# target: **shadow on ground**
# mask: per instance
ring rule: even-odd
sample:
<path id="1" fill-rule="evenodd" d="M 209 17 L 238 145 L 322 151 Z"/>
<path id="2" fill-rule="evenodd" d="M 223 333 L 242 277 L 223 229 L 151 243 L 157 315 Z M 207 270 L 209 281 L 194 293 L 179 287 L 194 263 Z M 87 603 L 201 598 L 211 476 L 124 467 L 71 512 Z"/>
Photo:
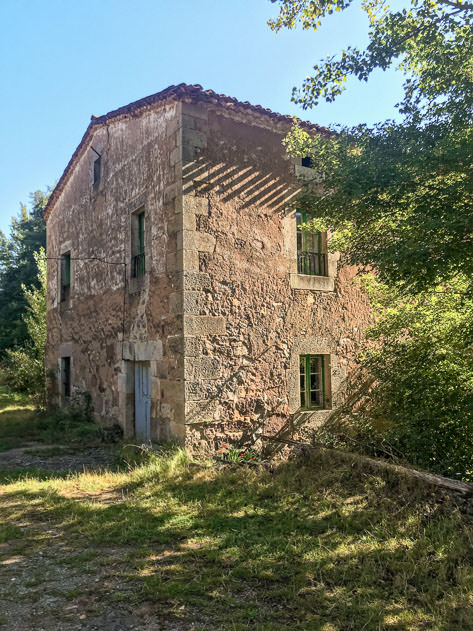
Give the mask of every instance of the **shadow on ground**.
<path id="1" fill-rule="evenodd" d="M 471 520 L 437 504 L 422 486 L 410 486 L 397 476 L 384 477 L 344 463 L 330 462 L 319 455 L 306 464 L 281 464 L 274 473 L 240 468 L 219 470 L 170 458 L 136 469 L 127 480 L 118 474 L 115 485 L 109 478 L 107 502 L 70 496 L 81 480 L 36 482 L 33 489 L 23 482 L 2 487 L 0 505 L 9 523 L 22 527 L 23 537 L 15 543 L 23 558 L 37 554 L 52 541 L 56 551 L 55 565 L 62 568 L 66 560 L 91 550 L 94 556 L 87 562 L 88 584 L 98 582 L 93 599 L 105 610 L 111 607 L 145 608 L 150 621 L 166 618 L 166 624 L 187 624 L 196 629 L 229 629 L 353 631 L 470 629 L 472 617 L 471 589 L 473 582 L 471 535 Z M 12 579 L 16 573 L 14 560 L 6 565 Z M 65 618 L 62 629 L 74 629 Z M 15 556 L 11 546 L 6 553 Z"/>

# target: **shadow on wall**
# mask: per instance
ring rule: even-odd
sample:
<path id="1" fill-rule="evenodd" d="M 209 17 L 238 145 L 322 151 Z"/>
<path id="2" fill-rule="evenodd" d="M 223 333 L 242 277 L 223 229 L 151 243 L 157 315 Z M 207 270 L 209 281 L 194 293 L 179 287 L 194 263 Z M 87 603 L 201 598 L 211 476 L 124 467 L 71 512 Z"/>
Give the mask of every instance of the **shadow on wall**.
<path id="1" fill-rule="evenodd" d="M 264 175 L 253 166 L 243 167 L 223 163 L 216 165 L 202 159 L 183 165 L 183 190 L 184 194 L 196 192 L 202 194 L 212 191 L 218 191 L 223 202 L 227 202 L 237 197 L 244 199 L 243 209 L 255 205 L 261 205 L 276 210 L 281 210 L 301 192 L 301 188 L 295 184 L 291 186 L 286 180 L 271 174 Z"/>
<path id="2" fill-rule="evenodd" d="M 211 394 L 204 400 L 193 401 L 195 409 L 186 413 L 186 425 L 198 430 L 203 431 L 208 423 L 207 418 L 212 416 L 214 404 L 222 400 L 225 393 L 233 392 L 247 380 L 248 369 L 253 366 L 267 354 L 276 344 L 272 344 L 267 347 L 257 356 L 251 359 L 251 365 L 241 365 L 220 384 L 212 384 L 214 388 Z M 241 436 L 238 441 L 239 447 L 249 447 L 259 440 L 270 417 L 278 413 L 279 405 L 268 407 L 261 397 L 253 398 L 253 412 L 259 415 L 260 419 L 249 426 L 247 422 L 235 422 L 230 419 L 222 422 L 222 424 L 230 422 L 234 425 L 240 425 Z M 216 420 L 215 425 L 220 424 Z"/>

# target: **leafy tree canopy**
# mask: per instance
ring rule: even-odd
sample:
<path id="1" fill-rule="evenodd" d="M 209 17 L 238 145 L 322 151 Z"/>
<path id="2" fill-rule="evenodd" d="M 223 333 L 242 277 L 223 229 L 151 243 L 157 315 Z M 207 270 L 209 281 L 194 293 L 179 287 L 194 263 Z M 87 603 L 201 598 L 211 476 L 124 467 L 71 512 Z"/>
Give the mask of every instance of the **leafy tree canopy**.
<path id="1" fill-rule="evenodd" d="M 45 369 L 44 364 L 46 340 L 46 317 L 47 309 L 46 294 L 47 290 L 46 257 L 45 251 L 43 247 L 33 255 L 37 269 L 37 285 L 31 287 L 21 286 L 27 307 L 22 317 L 29 337 L 21 348 L 7 349 L 6 353 L 7 357 L 5 376 L 9 385 L 16 391 L 28 392 L 33 395 L 38 403 L 44 404 L 45 390 Z"/>
<path id="2" fill-rule="evenodd" d="M 309 187 L 300 203 L 316 217 L 312 227 L 334 231 L 333 247 L 344 251 L 347 263 L 375 267 L 382 281 L 397 284 L 405 290 L 417 292 L 450 280 L 460 273 L 470 276 L 473 272 L 473 180 L 470 175 L 473 159 L 473 4 L 452 0 L 412 0 L 406 9 L 392 10 L 381 0 L 366 0 L 361 4 L 369 19 L 369 43 L 365 50 L 348 47 L 336 57 L 329 57 L 314 67 L 314 75 L 305 79 L 301 88 L 293 91 L 293 100 L 306 108 L 314 107 L 321 99 L 332 101 L 343 91 L 347 77 L 352 76 L 365 81 L 376 68 L 386 69 L 396 63 L 405 76 L 404 97 L 398 108 L 403 115 L 403 122 L 385 121 L 371 128 L 364 125 L 338 129 L 335 134 L 313 136 L 296 126 L 286 141 L 291 154 L 312 156 L 313 166 L 324 179 L 324 187 Z M 285 27 L 293 28 L 300 22 L 304 28 L 317 30 L 329 14 L 349 8 L 352 0 L 272 0 L 280 4 L 280 15 L 269 24 L 275 30 Z"/>
<path id="3" fill-rule="evenodd" d="M 30 210 L 22 203 L 19 215 L 12 218 L 10 236 L 6 236 L 0 231 L 0 356 L 4 355 L 6 349 L 21 345 L 28 339 L 28 331 L 23 315 L 27 306 L 27 298 L 22 287 L 39 287 L 37 263 L 35 259 L 35 253 L 46 246 L 46 230 L 43 218 L 43 211 L 49 196 L 49 191 L 38 191 L 31 194 Z"/>

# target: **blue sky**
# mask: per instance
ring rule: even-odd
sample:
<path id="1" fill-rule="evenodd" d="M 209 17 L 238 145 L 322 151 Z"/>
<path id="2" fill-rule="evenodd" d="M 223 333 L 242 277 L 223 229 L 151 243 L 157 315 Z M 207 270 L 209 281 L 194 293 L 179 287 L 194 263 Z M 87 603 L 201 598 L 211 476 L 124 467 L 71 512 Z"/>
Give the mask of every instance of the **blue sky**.
<path id="1" fill-rule="evenodd" d="M 277 5 L 265 0 L 0 0 L 0 78 L 2 89 L 0 104 L 0 229 L 6 231 L 21 201 L 28 201 L 29 192 L 56 183 L 87 126 L 92 114 L 100 114 L 180 82 L 193 83 L 287 114 L 296 115 L 320 124 L 372 122 L 396 116 L 394 105 L 401 95 L 402 78 L 395 71 L 379 72 L 368 83 L 348 82 L 348 91 L 335 102 L 304 112 L 290 101 L 291 89 L 309 75 L 314 63 L 350 44 L 362 46 L 366 43 L 367 23 L 358 3 L 344 14 L 336 14 L 316 33 L 299 30 L 273 33 L 266 24 L 267 19 L 277 13 Z"/>

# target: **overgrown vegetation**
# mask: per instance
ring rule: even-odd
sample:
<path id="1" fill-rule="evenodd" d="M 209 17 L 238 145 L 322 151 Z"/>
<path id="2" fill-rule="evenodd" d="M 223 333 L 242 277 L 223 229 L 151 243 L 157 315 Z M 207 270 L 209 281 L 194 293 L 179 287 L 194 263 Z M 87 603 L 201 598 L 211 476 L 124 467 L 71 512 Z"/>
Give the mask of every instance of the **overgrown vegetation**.
<path id="1" fill-rule="evenodd" d="M 149 456 L 143 463 L 120 472 L 86 473 L 66 479 L 48 479 L 32 476 L 14 481 L 5 478 L 0 494 L 0 504 L 6 527 L 3 537 L 14 537 L 14 546 L 0 551 L 6 561 L 20 552 L 33 564 L 41 557 L 42 579 L 22 594 L 26 606 L 40 593 L 48 593 L 49 583 L 44 580 L 44 563 L 49 562 L 67 577 L 76 566 L 83 581 L 72 590 L 65 577 L 59 593 L 55 584 L 55 617 L 62 602 L 81 603 L 82 614 L 90 618 L 108 607 L 133 606 L 133 611 L 147 610 L 155 620 L 185 621 L 197 631 L 206 629 L 274 631 L 280 629 L 335 631 L 359 630 L 462 631 L 471 628 L 473 572 L 471 520 L 449 507 L 438 505 L 426 489 L 398 476 L 370 472 L 355 462 L 329 461 L 320 454 L 307 463 L 283 463 L 273 471 L 228 466 L 218 470 L 211 464 L 193 462 L 179 449 L 162 456 Z M 6 565 L 0 583 L 7 592 L 13 589 L 16 565 Z M 63 608 L 60 614 L 64 622 L 78 615 Z"/>
<path id="2" fill-rule="evenodd" d="M 405 74 L 404 97 L 399 105 L 402 121 L 384 121 L 370 128 L 365 125 L 332 129 L 333 133 L 311 135 L 296 125 L 285 141 L 290 154 L 310 157 L 317 176 L 296 203 L 312 216 L 305 230 L 331 230 L 331 248 L 342 252 L 342 261 L 375 273 L 378 283 L 372 295 L 378 321 L 369 335 L 376 348 L 360 350 L 361 373 L 371 376 L 372 390 L 357 410 L 347 410 L 348 428 L 345 436 L 339 431 L 331 437 L 361 449 L 386 450 L 425 468 L 469 480 L 473 475 L 473 351 L 472 343 L 473 199 L 471 168 L 473 161 L 473 4 L 459 0 L 413 0 L 400 10 L 378 1 L 361 3 L 369 19 L 368 45 L 363 51 L 347 46 L 342 52 L 315 65 L 313 75 L 306 78 L 300 90 L 294 89 L 293 99 L 307 109 L 321 100 L 332 101 L 343 91 L 348 77 L 366 81 L 372 72 L 398 64 L 398 69 Z M 352 0 L 272 0 L 280 5 L 280 15 L 269 23 L 274 30 L 301 24 L 303 28 L 317 30 L 334 12 L 346 10 Z"/>
<path id="3" fill-rule="evenodd" d="M 472 298 L 465 294 L 466 282 L 458 280 L 439 287 L 437 292 L 405 297 L 394 287 L 389 288 L 368 275 L 364 284 L 370 296 L 377 321 L 367 332 L 367 338 L 373 346 L 360 355 L 358 376 L 349 392 L 355 395 L 346 408 L 335 413 L 333 422 L 318 432 L 317 439 L 328 445 L 359 451 L 370 455 L 394 457 L 418 467 L 467 481 L 473 480 L 473 312 Z"/>
<path id="4" fill-rule="evenodd" d="M 97 427 L 92 420 L 90 406 L 90 401 L 86 394 L 78 394 L 72 401 L 70 407 L 52 412 L 41 411 L 36 408 L 34 399 L 23 393 L 13 393 L 7 385 L 0 385 L 0 451 L 21 447 L 31 442 L 54 443 L 78 445 L 90 444 L 97 441 Z"/>
<path id="5" fill-rule="evenodd" d="M 22 347 L 6 350 L 6 358 L 4 372 L 4 378 L 6 382 L 14 391 L 27 393 L 32 396 L 38 405 L 44 405 L 46 387 L 45 380 L 45 367 L 44 363 L 46 340 L 46 294 L 47 288 L 46 265 L 46 253 L 42 247 L 38 252 L 33 255 L 36 262 L 38 272 L 37 277 L 38 286 L 28 288 L 22 284 L 22 288 L 27 306 L 22 318 L 25 324 L 28 337 L 24 342 Z"/>

